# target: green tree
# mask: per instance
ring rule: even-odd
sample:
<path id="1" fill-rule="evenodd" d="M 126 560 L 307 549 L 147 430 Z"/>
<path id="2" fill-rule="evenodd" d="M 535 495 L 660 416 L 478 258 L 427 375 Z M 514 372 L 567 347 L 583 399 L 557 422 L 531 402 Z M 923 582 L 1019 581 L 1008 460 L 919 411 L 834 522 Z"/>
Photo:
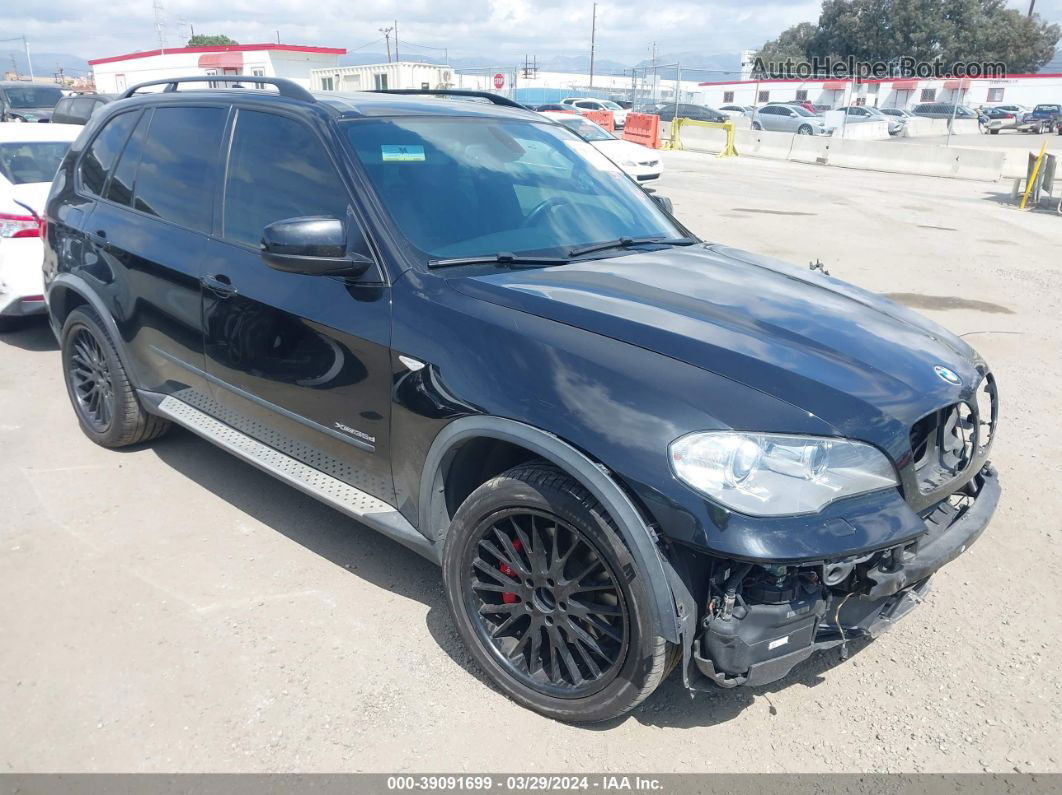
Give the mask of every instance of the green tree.
<path id="1" fill-rule="evenodd" d="M 221 34 L 208 35 L 202 34 L 195 34 L 189 39 L 186 46 L 193 47 L 230 45 L 238 45 L 237 41 L 225 35 Z"/>
<path id="2" fill-rule="evenodd" d="M 802 23 L 786 30 L 776 39 L 766 43 L 760 52 L 765 61 L 788 57 L 800 60 L 799 50 L 803 47 L 803 59 L 852 57 L 863 62 L 890 61 L 904 57 L 931 62 L 1003 62 L 1010 73 L 1034 72 L 1050 61 L 1062 32 L 1059 25 L 1047 22 L 1035 14 L 1031 17 L 1006 6 L 1005 0 L 824 0 L 817 25 Z"/>

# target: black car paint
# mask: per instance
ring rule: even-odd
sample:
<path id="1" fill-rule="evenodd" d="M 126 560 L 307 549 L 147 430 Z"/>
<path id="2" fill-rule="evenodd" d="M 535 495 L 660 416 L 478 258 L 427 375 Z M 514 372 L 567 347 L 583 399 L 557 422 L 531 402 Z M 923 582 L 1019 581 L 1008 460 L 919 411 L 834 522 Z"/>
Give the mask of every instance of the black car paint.
<path id="1" fill-rule="evenodd" d="M 773 563 L 833 559 L 895 545 L 926 533 L 920 512 L 946 496 L 912 489 L 910 425 L 934 409 L 968 398 L 987 366 L 962 340 L 898 305 L 832 278 L 738 251 L 710 245 L 609 252 L 597 260 L 515 272 L 482 265 L 432 271 L 413 260 L 370 189 L 338 128 L 356 114 L 280 97 L 202 91 L 195 101 L 292 115 L 309 124 L 329 147 L 350 194 L 353 215 L 378 266 L 356 279 L 283 273 L 264 267 L 256 250 L 221 239 L 218 207 L 210 234 L 192 232 L 78 191 L 74 167 L 96 131 L 115 113 L 189 101 L 178 92 L 113 102 L 92 118 L 59 172 L 49 201 L 44 273 L 54 325 L 73 301 L 88 300 L 120 339 L 138 387 L 150 393 L 179 395 L 242 431 L 394 505 L 430 544 L 441 541 L 449 511 L 434 503 L 439 470 L 424 465 L 445 458 L 433 445 L 452 424 L 479 417 L 527 428 L 596 464 L 667 542 L 725 558 Z M 679 482 L 668 467 L 667 443 L 689 432 L 725 428 L 856 438 L 883 449 L 899 472 L 901 488 L 840 500 L 814 516 L 754 518 L 726 511 Z M 508 115 L 544 123 L 534 114 L 477 104 L 391 97 L 366 101 L 363 115 Z M 659 610 L 667 610 L 669 589 L 686 605 L 674 580 L 655 584 Z M 952 492 L 982 469 L 987 451 L 946 489 Z M 962 378 L 961 389 L 944 382 L 932 370 L 942 363 Z M 279 340 L 280 349 L 302 353 L 279 362 L 275 345 L 246 345 L 248 339 Z M 411 371 L 397 357 L 413 357 L 427 366 Z M 320 369 L 330 355 L 339 366 Z"/>

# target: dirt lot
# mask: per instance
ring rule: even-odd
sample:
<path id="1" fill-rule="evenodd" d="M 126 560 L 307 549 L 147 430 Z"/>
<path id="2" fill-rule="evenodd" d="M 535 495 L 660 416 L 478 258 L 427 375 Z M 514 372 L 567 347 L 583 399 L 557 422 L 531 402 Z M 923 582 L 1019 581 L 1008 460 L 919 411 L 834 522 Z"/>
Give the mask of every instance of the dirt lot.
<path id="1" fill-rule="evenodd" d="M 1002 391 L 1002 425 L 994 455 L 1006 492 L 995 520 L 976 546 L 937 576 L 930 599 L 894 630 L 840 664 L 837 651 L 819 654 L 775 686 L 687 695 L 675 676 L 628 718 L 590 729 L 559 725 L 519 708 L 486 686 L 457 639 L 432 565 L 181 430 L 148 447 L 120 453 L 97 448 L 79 433 L 63 389 L 54 342 L 43 324 L 0 339 L 0 605 L 0 770 L 11 771 L 744 771 L 1062 771 L 1061 591 L 1055 565 L 1062 541 L 1062 256 L 1062 218 L 1020 213 L 1002 203 L 1008 186 L 669 152 L 659 190 L 674 199 L 678 215 L 702 236 L 804 263 L 819 257 L 835 276 L 895 294 L 971 340 L 993 364 Z"/>

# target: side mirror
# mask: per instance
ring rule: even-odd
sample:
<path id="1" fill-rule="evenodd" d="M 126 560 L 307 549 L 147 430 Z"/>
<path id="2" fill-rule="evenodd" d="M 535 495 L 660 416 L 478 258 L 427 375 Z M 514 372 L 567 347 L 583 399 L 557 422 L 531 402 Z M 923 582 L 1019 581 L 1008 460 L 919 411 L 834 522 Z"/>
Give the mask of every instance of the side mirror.
<path id="1" fill-rule="evenodd" d="M 670 198 L 656 194 L 652 194 L 651 199 L 656 203 L 659 208 L 669 215 L 673 215 L 673 205 Z"/>
<path id="2" fill-rule="evenodd" d="M 363 255 L 350 252 L 350 242 L 343 222 L 338 219 L 329 217 L 301 217 L 277 221 L 265 227 L 261 245 L 261 257 L 269 267 L 285 272 L 309 275 L 361 276 L 370 266 L 373 260 Z"/>

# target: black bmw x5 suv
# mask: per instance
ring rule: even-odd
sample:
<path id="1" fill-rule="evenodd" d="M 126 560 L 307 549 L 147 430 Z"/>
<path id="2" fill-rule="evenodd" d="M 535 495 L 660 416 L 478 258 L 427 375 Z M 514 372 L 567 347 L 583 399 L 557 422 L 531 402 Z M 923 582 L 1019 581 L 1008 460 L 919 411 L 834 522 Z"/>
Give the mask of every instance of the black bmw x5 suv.
<path id="1" fill-rule="evenodd" d="M 270 90 L 219 89 L 185 78 L 151 94 L 135 89 L 94 116 L 59 170 L 47 207 L 45 272 L 48 305 L 71 401 L 84 433 L 104 447 L 146 443 L 177 423 L 439 563 L 455 625 L 488 678 L 517 702 L 564 721 L 595 721 L 617 716 L 642 701 L 677 664 L 688 687 L 758 685 L 779 679 L 813 652 L 876 634 L 911 609 L 933 573 L 980 536 L 1001 493 L 988 457 L 997 419 L 996 386 L 986 364 L 966 343 L 909 310 L 829 276 L 699 240 L 614 164 L 564 127 L 499 98 L 375 93 L 313 95 L 283 79 L 210 78 L 266 84 Z"/>

